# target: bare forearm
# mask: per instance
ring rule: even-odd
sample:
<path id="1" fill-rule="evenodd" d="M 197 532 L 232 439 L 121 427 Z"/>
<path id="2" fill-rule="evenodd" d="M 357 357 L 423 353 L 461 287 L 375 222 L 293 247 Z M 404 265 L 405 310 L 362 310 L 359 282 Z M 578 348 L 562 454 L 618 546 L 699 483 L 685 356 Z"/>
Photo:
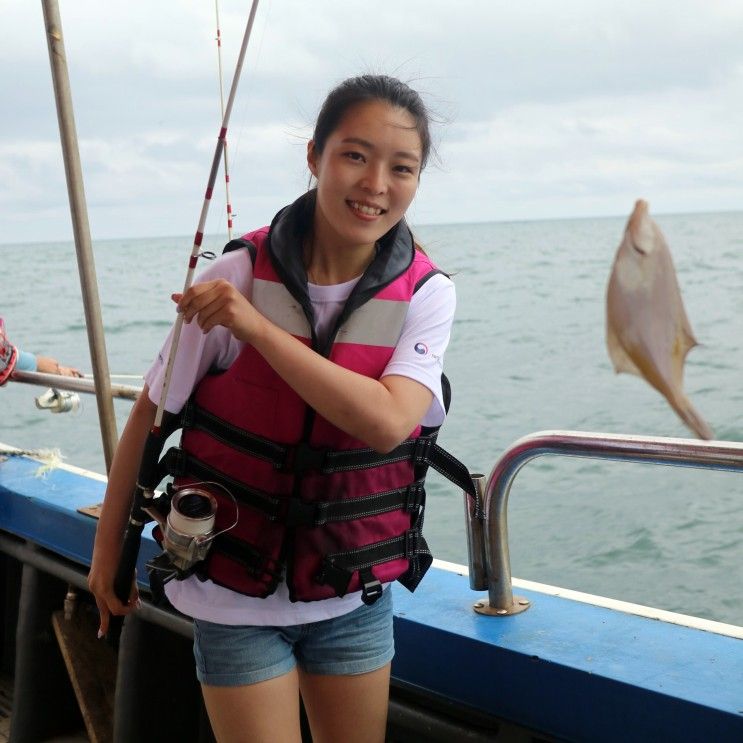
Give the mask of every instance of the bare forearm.
<path id="1" fill-rule="evenodd" d="M 400 404 L 385 383 L 339 366 L 320 355 L 269 321 L 263 318 L 253 338 L 253 345 L 279 375 L 312 407 L 337 427 L 380 451 L 389 450 L 406 437 L 418 422 L 430 402 L 431 393 L 420 386 L 424 400 L 422 405 L 414 405 L 412 409 Z"/>
<path id="2" fill-rule="evenodd" d="M 204 333 L 217 325 L 225 326 L 238 339 L 253 345 L 284 381 L 320 414 L 340 429 L 380 451 L 388 451 L 405 438 L 422 418 L 432 399 L 432 392 L 421 384 L 405 377 L 389 376 L 380 381 L 339 366 L 324 358 L 264 317 L 227 281 L 221 279 L 192 286 L 184 295 L 172 295 L 187 324 L 195 318 Z"/>
<path id="3" fill-rule="evenodd" d="M 155 406 L 149 401 L 146 387 L 135 405 L 124 429 L 111 466 L 106 493 L 96 534 L 94 554 L 104 551 L 109 555 L 119 553 L 123 534 L 129 515 L 138 471 L 146 436 L 154 420 Z"/>

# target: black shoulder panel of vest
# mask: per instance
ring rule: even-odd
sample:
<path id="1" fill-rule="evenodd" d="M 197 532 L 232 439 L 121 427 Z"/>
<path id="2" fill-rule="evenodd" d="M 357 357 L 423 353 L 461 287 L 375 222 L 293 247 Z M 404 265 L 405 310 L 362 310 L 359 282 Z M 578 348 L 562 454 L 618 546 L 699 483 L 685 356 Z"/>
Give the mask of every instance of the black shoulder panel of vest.
<path id="1" fill-rule="evenodd" d="M 419 279 L 414 288 L 414 293 L 418 291 L 426 282 L 434 276 L 440 274 L 450 278 L 449 274 L 439 269 L 433 269 Z"/>
<path id="2" fill-rule="evenodd" d="M 222 252 L 224 254 L 238 250 L 243 248 L 248 250 L 252 264 L 255 265 L 257 253 L 257 248 L 253 242 L 242 238 L 238 238 L 230 241 L 226 244 Z"/>
<path id="3" fill-rule="evenodd" d="M 311 228 L 317 194 L 313 189 L 282 210 L 275 216 L 270 228 L 267 244 L 270 259 L 275 271 L 294 297 L 298 299 L 307 292 L 307 278 L 302 259 L 302 241 Z M 414 247 L 412 234 L 405 220 L 402 220 L 378 240 L 376 254 L 352 293 L 354 308 L 363 304 L 406 271 L 414 259 Z"/>
<path id="4" fill-rule="evenodd" d="M 266 244 L 272 266 L 290 293 L 301 305 L 312 327 L 314 315 L 307 289 L 307 277 L 302 258 L 302 242 L 311 229 L 317 191 L 311 190 L 277 213 L 272 222 Z M 326 354 L 332 342 L 336 331 L 354 310 L 361 306 L 406 271 L 412 263 L 415 251 L 412 234 L 404 218 L 381 237 L 376 246 L 377 250 L 374 258 L 351 293 L 328 339 L 327 349 L 317 349 Z"/>
<path id="5" fill-rule="evenodd" d="M 441 377 L 442 394 L 444 405 L 446 413 L 448 413 L 451 401 L 451 385 L 449 380 L 447 376 L 442 372 Z"/>

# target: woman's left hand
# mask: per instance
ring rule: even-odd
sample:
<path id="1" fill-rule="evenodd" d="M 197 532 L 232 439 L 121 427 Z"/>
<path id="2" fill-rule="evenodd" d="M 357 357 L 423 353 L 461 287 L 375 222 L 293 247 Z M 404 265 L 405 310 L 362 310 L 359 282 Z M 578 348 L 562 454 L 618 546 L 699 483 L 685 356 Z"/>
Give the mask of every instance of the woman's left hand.
<path id="1" fill-rule="evenodd" d="M 171 295 L 172 300 L 177 303 L 178 312 L 182 314 L 185 322 L 189 323 L 195 318 L 204 334 L 219 324 L 228 329 L 236 339 L 249 343 L 258 331 L 263 318 L 247 299 L 225 278 L 192 285 L 185 294 L 176 293 Z"/>

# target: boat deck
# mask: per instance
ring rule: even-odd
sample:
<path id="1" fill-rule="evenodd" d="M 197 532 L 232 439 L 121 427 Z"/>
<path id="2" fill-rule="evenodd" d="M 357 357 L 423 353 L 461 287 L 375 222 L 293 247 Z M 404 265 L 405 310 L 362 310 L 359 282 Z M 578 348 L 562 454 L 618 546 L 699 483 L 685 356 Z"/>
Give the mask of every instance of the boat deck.
<path id="1" fill-rule="evenodd" d="M 515 582 L 516 591 L 530 600 L 533 606 L 520 615 L 495 618 L 474 613 L 472 604 L 483 595 L 471 592 L 464 569 L 433 567 L 414 595 L 394 584 L 396 656 L 393 666 L 393 684 L 443 708 L 456 708 L 460 715 L 483 716 L 509 721 L 550 738 L 566 740 L 639 741 L 743 741 L 743 629 L 612 602 L 602 607 L 590 597 L 550 596 L 560 590 Z M 89 564 L 96 521 L 77 510 L 101 502 L 104 480 L 65 466 L 36 478 L 39 463 L 24 457 L 10 457 L 0 464 L 0 522 L 4 531 L 85 567 Z M 143 540 L 138 575 L 146 575 L 143 563 L 157 551 L 152 539 Z"/>

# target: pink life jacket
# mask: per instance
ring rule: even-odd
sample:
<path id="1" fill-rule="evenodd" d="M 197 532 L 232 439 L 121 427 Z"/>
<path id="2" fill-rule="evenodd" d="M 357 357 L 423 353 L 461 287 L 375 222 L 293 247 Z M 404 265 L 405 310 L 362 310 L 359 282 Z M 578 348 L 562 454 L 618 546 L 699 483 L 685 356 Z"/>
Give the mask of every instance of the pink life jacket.
<path id="1" fill-rule="evenodd" d="M 237 526 L 216 538 L 199 574 L 242 594 L 264 597 L 274 592 L 282 576 L 286 579 L 292 601 L 312 601 L 361 590 L 367 604 L 381 596 L 382 584 L 397 579 L 413 591 L 433 559 L 421 532 L 425 497 L 424 478 L 429 463 L 451 477 L 451 459 L 435 443 L 437 430 L 416 428 L 404 443 L 383 455 L 331 424 L 305 403 L 250 345 L 246 346 L 229 369 L 203 378 L 182 414 L 183 435 L 180 448 L 166 454 L 177 487 L 197 480 L 216 482 L 229 491 L 235 502 L 218 487 L 210 489 L 218 503 L 216 531 L 232 525 L 237 503 Z M 296 229 L 296 220 L 306 206 L 305 197 L 278 214 L 272 225 L 249 234 L 240 241 L 254 256 L 253 304 L 264 316 L 338 365 L 379 380 L 398 342 L 411 299 L 417 288 L 438 270 L 423 253 L 415 249 L 408 227 L 402 222 L 380 241 L 376 256 L 352 293 L 324 349 L 312 331 L 312 312 Z M 459 480 L 469 482 L 465 468 L 457 462 Z"/>
<path id="2" fill-rule="evenodd" d="M 14 370 L 18 357 L 18 349 L 8 341 L 5 333 L 3 317 L 0 317 L 0 386 L 4 385 Z"/>

